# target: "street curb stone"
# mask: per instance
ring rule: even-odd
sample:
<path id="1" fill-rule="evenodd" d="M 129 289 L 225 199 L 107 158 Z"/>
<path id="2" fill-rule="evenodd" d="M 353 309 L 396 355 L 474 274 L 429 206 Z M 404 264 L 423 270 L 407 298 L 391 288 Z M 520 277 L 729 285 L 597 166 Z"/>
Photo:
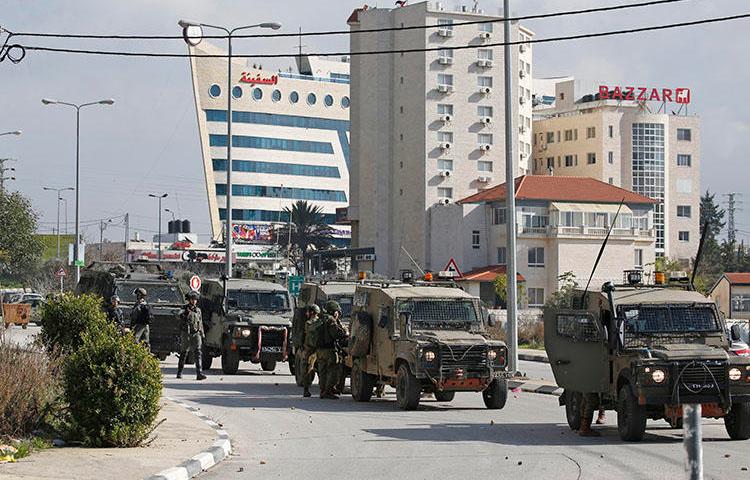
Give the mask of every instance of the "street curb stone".
<path id="1" fill-rule="evenodd" d="M 549 384 L 542 384 L 534 382 L 530 382 L 517 380 L 509 380 L 509 389 L 519 389 L 524 392 L 561 396 L 563 392 L 563 388 Z"/>
<path id="2" fill-rule="evenodd" d="M 536 362 L 549 363 L 549 358 L 545 355 L 540 354 L 536 354 L 518 353 L 518 357 L 520 360 Z"/>
<path id="3" fill-rule="evenodd" d="M 231 442 L 228 433 L 217 423 L 204 415 L 196 408 L 173 398 L 165 397 L 168 400 L 184 408 L 215 430 L 217 435 L 216 439 L 210 448 L 197 454 L 175 467 L 164 470 L 154 475 L 149 476 L 144 480 L 188 480 L 213 467 L 229 456 L 231 452 Z"/>

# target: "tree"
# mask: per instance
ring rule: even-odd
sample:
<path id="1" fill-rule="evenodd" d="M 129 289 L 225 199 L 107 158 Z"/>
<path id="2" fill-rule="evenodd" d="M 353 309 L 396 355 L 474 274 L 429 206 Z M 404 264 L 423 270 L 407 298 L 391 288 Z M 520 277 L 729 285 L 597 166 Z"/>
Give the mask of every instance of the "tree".
<path id="1" fill-rule="evenodd" d="M 33 209 L 29 200 L 18 192 L 8 193 L 0 190 L 0 278 L 18 281 L 25 281 L 38 264 L 43 250 L 43 244 L 35 234 L 37 226 L 38 215 Z"/>
<path id="2" fill-rule="evenodd" d="M 493 282 L 496 294 L 501 302 L 501 307 L 507 308 L 507 274 L 499 274 Z M 517 282 L 517 305 L 520 307 L 525 304 L 527 300 L 525 286 L 522 282 Z"/>
<path id="3" fill-rule="evenodd" d="M 725 214 L 725 210 L 720 208 L 715 201 L 715 194 L 711 194 L 708 189 L 705 194 L 701 196 L 700 211 L 700 230 L 702 235 L 704 226 L 707 222 L 709 226 L 709 232 L 706 239 L 716 242 L 718 236 L 725 225 L 724 218 Z"/>
<path id="4" fill-rule="evenodd" d="M 288 224 L 277 231 L 278 243 L 284 244 L 290 237 L 292 249 L 290 253 L 294 258 L 299 269 L 307 252 L 311 250 L 323 250 L 331 246 L 331 228 L 325 223 L 322 211 L 322 207 L 310 204 L 306 201 L 302 200 L 294 203 L 291 209 L 287 207 L 283 210 L 287 217 L 291 214 L 291 238 Z"/>
<path id="5" fill-rule="evenodd" d="M 714 194 L 707 190 L 705 194 L 701 196 L 700 213 L 700 229 L 702 235 L 705 224 L 709 228 L 703 248 L 702 257 L 699 261 L 695 286 L 705 293 L 705 289 L 710 288 L 724 271 L 727 271 L 727 261 L 732 256 L 727 254 L 735 249 L 731 246 L 721 245 L 718 240 L 718 236 L 725 225 L 724 219 L 725 211 L 717 205 Z"/>
<path id="6" fill-rule="evenodd" d="M 572 271 L 568 271 L 558 276 L 558 282 L 559 288 L 547 298 L 543 307 L 545 311 L 549 309 L 557 310 L 579 308 L 581 307 L 581 293 L 577 291 L 579 286 L 575 275 Z"/>

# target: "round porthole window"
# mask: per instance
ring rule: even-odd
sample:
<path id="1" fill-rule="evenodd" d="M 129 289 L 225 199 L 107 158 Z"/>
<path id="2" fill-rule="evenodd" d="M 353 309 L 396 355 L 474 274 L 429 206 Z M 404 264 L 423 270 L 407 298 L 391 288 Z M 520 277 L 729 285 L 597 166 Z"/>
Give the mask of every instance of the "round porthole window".
<path id="1" fill-rule="evenodd" d="M 294 104 L 296 104 L 299 100 L 299 95 L 296 91 L 292 91 L 290 94 L 290 102 Z"/>
<path id="2" fill-rule="evenodd" d="M 282 96 L 281 91 L 277 89 L 272 92 L 272 100 L 275 102 L 277 102 L 281 100 Z"/>
<path id="3" fill-rule="evenodd" d="M 243 91 L 241 87 L 239 86 L 234 86 L 232 89 L 232 94 L 233 98 L 238 99 L 242 97 L 243 93 Z"/>
<path id="4" fill-rule="evenodd" d="M 257 101 L 261 100 L 263 97 L 263 92 L 259 87 L 258 89 L 257 87 L 253 89 L 253 93 L 252 94 L 254 99 Z"/>
<path id="5" fill-rule="evenodd" d="M 348 96 L 344 96 L 341 100 L 341 104 L 342 108 L 349 108 L 350 104 L 350 99 Z"/>
<path id="6" fill-rule="evenodd" d="M 333 97 L 329 94 L 330 95 L 326 95 L 324 99 L 324 102 L 327 107 L 329 107 L 333 105 L 334 101 Z"/>
<path id="7" fill-rule="evenodd" d="M 307 97 L 307 103 L 310 105 L 315 105 L 317 101 L 317 98 L 315 94 L 313 93 L 309 93 Z"/>
<path id="8" fill-rule="evenodd" d="M 218 84 L 214 84 L 209 87 L 209 95 L 213 98 L 219 97 L 221 94 L 221 88 Z"/>

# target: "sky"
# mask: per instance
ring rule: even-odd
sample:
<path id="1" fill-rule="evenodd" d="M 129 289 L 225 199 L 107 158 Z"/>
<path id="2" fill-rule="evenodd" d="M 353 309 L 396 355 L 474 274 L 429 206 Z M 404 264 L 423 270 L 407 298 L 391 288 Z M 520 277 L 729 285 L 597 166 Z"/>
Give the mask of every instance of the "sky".
<path id="1" fill-rule="evenodd" d="M 0 132 L 21 129 L 23 136 L 0 136 L 0 158 L 15 157 L 16 181 L 5 184 L 29 196 L 40 215 L 40 231 L 51 232 L 56 220 L 56 193 L 42 190 L 44 186 L 58 188 L 75 185 L 75 112 L 72 108 L 41 105 L 43 97 L 78 103 L 114 98 L 115 105 L 86 107 L 81 114 L 81 219 L 87 241 L 99 241 L 99 219 L 110 220 L 103 237 L 119 242 L 123 237 L 122 214 L 130 213 L 131 230 L 149 238 L 157 229 L 157 203 L 148 193 L 169 193 L 162 206 L 174 211 L 177 217 L 191 219 L 194 233 L 210 234 L 196 114 L 188 59 L 101 57 L 29 51 L 21 63 L 0 62 Z M 534 77 L 571 75 L 594 83 L 692 88 L 691 112 L 702 117 L 701 190 L 711 189 L 723 201 L 722 193 L 738 192 L 749 202 L 748 169 L 743 152 L 750 152 L 750 121 L 743 96 L 750 74 L 746 45 L 750 39 L 750 20 L 631 35 L 535 45 L 533 63 Z M 230 26 L 276 21 L 283 25 L 281 32 L 342 30 L 351 11 L 363 5 L 363 0 L 243 0 L 0 0 L 0 26 L 14 32 L 179 35 L 178 19 Z M 669 23 L 750 12 L 747 0 L 688 0 L 674 4 L 524 22 L 540 38 Z M 183 40 L 127 41 L 40 39 L 22 39 L 28 45 L 186 53 Z M 634 2 L 630 0 L 511 0 L 512 16 Z M 296 52 L 297 39 L 246 39 L 235 42 L 234 51 L 249 54 Z M 348 50 L 348 35 L 304 38 L 305 52 Z M 750 242 L 750 203 L 737 215 L 739 238 Z M 480 0 L 479 6 L 489 13 L 499 13 L 502 1 Z M 69 232 L 73 230 L 74 198 L 67 192 Z M 267 68 L 286 68 L 292 60 L 261 62 Z M 371 7 L 392 8 L 392 1 L 369 2 Z M 444 0 L 446 6 L 474 3 Z M 172 217 L 165 213 L 163 226 Z"/>

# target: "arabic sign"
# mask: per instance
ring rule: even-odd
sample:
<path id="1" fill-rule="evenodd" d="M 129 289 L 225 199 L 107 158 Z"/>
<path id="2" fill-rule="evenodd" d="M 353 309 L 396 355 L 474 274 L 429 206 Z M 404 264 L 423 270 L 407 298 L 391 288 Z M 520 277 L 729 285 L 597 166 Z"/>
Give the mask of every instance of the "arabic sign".
<path id="1" fill-rule="evenodd" d="M 273 242 L 273 230 L 271 225 L 234 224 L 232 231 L 232 238 L 236 240 L 252 241 L 269 242 Z"/>
<path id="2" fill-rule="evenodd" d="M 665 88 L 640 87 L 624 86 L 626 87 L 599 85 L 599 95 L 602 100 L 610 99 L 614 100 L 647 101 L 672 102 L 679 104 L 689 104 L 691 101 L 691 93 L 689 88 L 677 88 L 673 89 Z"/>
<path id="3" fill-rule="evenodd" d="M 269 77 L 263 77 L 260 73 L 254 74 L 247 72 L 242 72 L 239 82 L 249 84 L 253 86 L 257 84 L 266 85 L 277 85 L 278 81 L 278 75 L 273 75 Z"/>

